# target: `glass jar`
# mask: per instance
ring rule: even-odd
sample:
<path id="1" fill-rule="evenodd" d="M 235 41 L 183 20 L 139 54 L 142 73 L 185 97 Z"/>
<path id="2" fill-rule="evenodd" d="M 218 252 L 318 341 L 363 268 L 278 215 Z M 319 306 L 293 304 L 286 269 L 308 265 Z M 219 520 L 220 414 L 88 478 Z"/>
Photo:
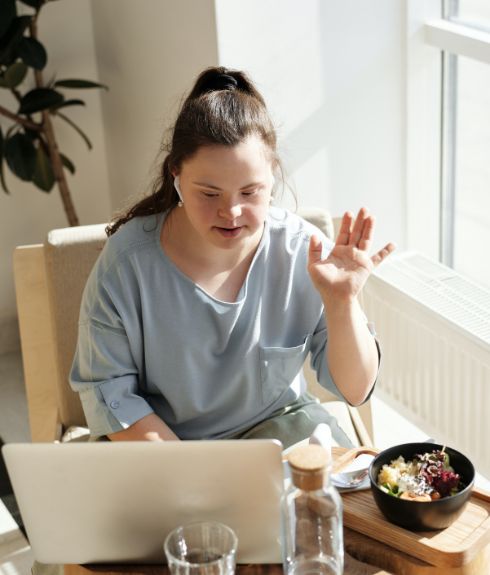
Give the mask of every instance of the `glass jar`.
<path id="1" fill-rule="evenodd" d="M 287 458 L 291 474 L 291 483 L 286 489 L 282 499 L 282 538 L 284 574 L 289 575 L 304 575 L 308 574 L 341 575 L 343 571 L 344 552 L 343 547 L 342 501 L 338 492 L 329 480 L 330 459 L 326 450 L 320 446 L 308 444 L 294 449 Z"/>

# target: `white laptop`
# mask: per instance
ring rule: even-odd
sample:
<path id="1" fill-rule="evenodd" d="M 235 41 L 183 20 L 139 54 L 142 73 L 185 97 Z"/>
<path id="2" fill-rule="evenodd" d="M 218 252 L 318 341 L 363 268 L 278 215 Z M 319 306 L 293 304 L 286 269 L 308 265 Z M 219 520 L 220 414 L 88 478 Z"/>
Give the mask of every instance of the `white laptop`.
<path id="1" fill-rule="evenodd" d="M 165 563 L 163 544 L 166 535 L 176 526 L 200 520 L 216 520 L 230 526 L 238 536 L 237 562 L 242 563 L 280 563 L 280 499 L 283 487 L 283 475 L 281 443 L 271 440 L 221 440 L 217 441 L 151 442 L 122 442 L 6 444 L 3 448 L 3 455 L 35 558 L 41 563 Z"/>

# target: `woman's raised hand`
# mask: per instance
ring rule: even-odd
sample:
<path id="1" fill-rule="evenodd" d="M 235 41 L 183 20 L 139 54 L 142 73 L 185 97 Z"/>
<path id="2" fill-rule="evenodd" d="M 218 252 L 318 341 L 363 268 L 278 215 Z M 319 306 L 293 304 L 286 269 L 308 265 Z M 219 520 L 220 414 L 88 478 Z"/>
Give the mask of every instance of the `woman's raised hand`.
<path id="1" fill-rule="evenodd" d="M 395 248 L 394 244 L 389 243 L 372 256 L 369 256 L 369 250 L 371 246 L 374 228 L 374 217 L 369 214 L 367 208 L 361 208 L 355 220 L 350 212 L 346 212 L 343 217 L 340 230 L 334 247 L 326 259 L 321 260 L 322 245 L 318 237 L 314 235 L 310 239 L 308 270 L 314 284 L 325 302 L 334 300 L 351 301 L 358 295 L 374 268 L 386 258 Z"/>

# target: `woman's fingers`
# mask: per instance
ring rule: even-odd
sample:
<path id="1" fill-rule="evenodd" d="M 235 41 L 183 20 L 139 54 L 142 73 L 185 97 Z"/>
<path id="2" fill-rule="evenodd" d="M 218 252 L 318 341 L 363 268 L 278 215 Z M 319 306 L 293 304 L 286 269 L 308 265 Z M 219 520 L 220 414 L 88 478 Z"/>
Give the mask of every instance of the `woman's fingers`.
<path id="1" fill-rule="evenodd" d="M 351 212 L 345 212 L 342 220 L 340 229 L 337 237 L 336 244 L 339 245 L 348 245 L 350 240 L 352 223 L 353 215 Z"/>
<path id="2" fill-rule="evenodd" d="M 337 240 L 337 245 L 350 245 L 366 251 L 369 249 L 373 234 L 374 224 L 374 218 L 370 216 L 366 207 L 361 207 L 354 222 L 352 213 L 346 212 L 343 217 L 341 226 Z"/>
<path id="3" fill-rule="evenodd" d="M 359 211 L 353 223 L 353 214 L 347 211 L 342 218 L 341 227 L 337 238 L 336 245 L 347 246 L 353 246 L 364 252 L 369 252 L 373 238 L 375 223 L 375 217 L 369 214 L 368 208 L 362 207 Z M 389 243 L 371 257 L 374 266 L 379 265 L 389 254 L 395 250 L 395 244 Z"/>
<path id="4" fill-rule="evenodd" d="M 379 265 L 386 257 L 396 249 L 396 246 L 392 243 L 388 243 L 388 244 L 371 257 L 371 259 L 375 267 Z"/>
<path id="5" fill-rule="evenodd" d="M 372 216 L 368 216 L 365 221 L 364 224 L 360 240 L 359 239 L 358 247 L 360 250 L 369 251 L 372 241 L 374 231 L 375 223 L 375 218 Z"/>
<path id="6" fill-rule="evenodd" d="M 357 247 L 363 235 L 364 229 L 368 215 L 368 211 L 366 208 L 362 207 L 359 211 L 354 224 L 349 240 L 349 245 Z"/>

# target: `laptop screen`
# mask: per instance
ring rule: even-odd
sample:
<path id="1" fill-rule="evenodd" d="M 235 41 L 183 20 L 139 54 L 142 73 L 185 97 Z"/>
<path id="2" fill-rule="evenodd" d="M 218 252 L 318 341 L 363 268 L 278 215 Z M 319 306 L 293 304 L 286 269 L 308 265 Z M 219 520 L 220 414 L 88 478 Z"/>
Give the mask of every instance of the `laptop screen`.
<path id="1" fill-rule="evenodd" d="M 34 556 L 41 563 L 165 563 L 163 543 L 167 534 L 177 526 L 200 520 L 215 520 L 230 526 L 238 536 L 237 562 L 242 563 L 281 563 L 280 538 L 280 499 L 283 487 L 282 446 L 275 440 L 217 440 L 213 441 L 152 442 L 104 442 L 60 444 L 41 443 L 27 444 L 9 444 L 3 447 L 4 457 Z"/>

